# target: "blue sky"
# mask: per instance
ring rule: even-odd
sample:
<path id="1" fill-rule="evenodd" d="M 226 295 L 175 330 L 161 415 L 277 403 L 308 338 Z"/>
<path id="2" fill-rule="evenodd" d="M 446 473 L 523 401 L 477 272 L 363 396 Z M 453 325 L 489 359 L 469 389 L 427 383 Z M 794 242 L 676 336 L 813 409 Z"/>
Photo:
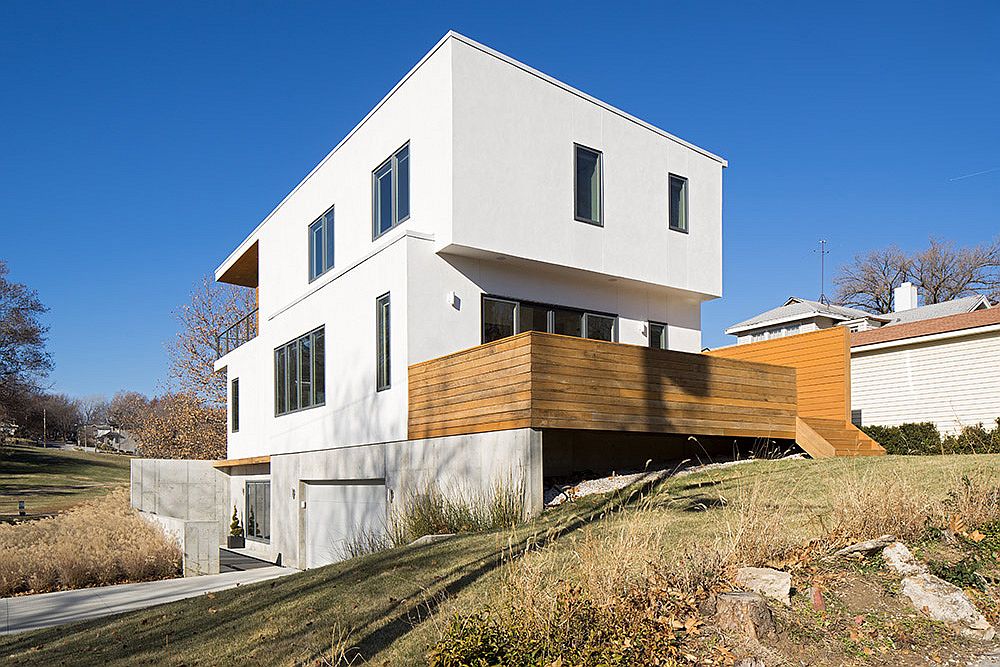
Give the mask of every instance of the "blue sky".
<path id="1" fill-rule="evenodd" d="M 915 248 L 933 234 L 970 244 L 1000 234 L 1000 170 L 967 178 L 961 176 L 1000 167 L 1000 3 L 692 3 L 440 3 L 428 8 L 396 3 L 343 8 L 334 3 L 29 3 L 6 3 L 0 28 L 0 257 L 9 261 L 14 278 L 35 287 L 48 307 L 53 389 L 81 396 L 126 388 L 157 392 L 167 370 L 164 346 L 176 330 L 172 315 L 199 277 L 209 272 L 448 29 L 455 29 L 724 157 L 725 298 L 706 305 L 703 315 L 705 345 L 726 343 L 723 327 L 795 294 L 813 298 L 819 292 L 816 241 L 827 238 L 833 266 L 864 250 L 893 242 Z"/>

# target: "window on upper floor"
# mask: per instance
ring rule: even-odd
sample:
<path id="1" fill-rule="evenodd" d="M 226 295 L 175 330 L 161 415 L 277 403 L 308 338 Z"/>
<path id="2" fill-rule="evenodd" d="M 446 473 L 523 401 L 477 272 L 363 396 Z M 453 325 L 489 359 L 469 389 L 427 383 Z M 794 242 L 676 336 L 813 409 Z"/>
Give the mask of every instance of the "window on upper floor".
<path id="1" fill-rule="evenodd" d="M 321 327 L 275 349 L 275 414 L 280 415 L 321 405 L 325 403 L 325 353 L 324 328 Z"/>
<path id="2" fill-rule="evenodd" d="M 239 378 L 235 378 L 231 381 L 230 402 L 231 432 L 235 433 L 239 431 Z"/>
<path id="3" fill-rule="evenodd" d="M 667 325 L 660 323 L 648 322 L 649 342 L 649 347 L 655 349 L 667 350 Z"/>
<path id="4" fill-rule="evenodd" d="M 332 206 L 329 210 L 309 225 L 309 280 L 311 281 L 323 274 L 334 266 L 334 210 Z"/>
<path id="5" fill-rule="evenodd" d="M 386 293 L 376 299 L 376 391 L 382 391 L 391 387 L 390 353 L 391 332 L 390 325 L 390 295 Z"/>
<path id="6" fill-rule="evenodd" d="M 373 171 L 372 195 L 373 211 L 373 240 L 390 230 L 408 218 L 410 214 L 410 177 L 409 144 L 407 143 Z"/>
<path id="7" fill-rule="evenodd" d="M 669 229 L 686 233 L 689 231 L 688 218 L 688 179 L 670 173 L 669 178 Z"/>
<path id="8" fill-rule="evenodd" d="M 603 226 L 602 205 L 602 154 L 598 151 L 580 145 L 574 144 L 574 170 L 575 220 Z"/>
<path id="9" fill-rule="evenodd" d="M 617 317 L 602 313 L 587 312 L 582 310 L 503 298 L 484 296 L 482 300 L 482 342 L 486 343 L 527 331 L 538 331 L 614 342 L 617 334 Z"/>

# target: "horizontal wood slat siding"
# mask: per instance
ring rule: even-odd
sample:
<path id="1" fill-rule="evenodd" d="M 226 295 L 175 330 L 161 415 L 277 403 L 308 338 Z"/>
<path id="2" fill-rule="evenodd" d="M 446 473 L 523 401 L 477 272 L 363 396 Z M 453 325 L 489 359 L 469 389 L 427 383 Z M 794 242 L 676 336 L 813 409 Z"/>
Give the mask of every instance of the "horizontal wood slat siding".
<path id="1" fill-rule="evenodd" d="M 707 354 L 715 357 L 759 362 L 792 367 L 797 370 L 797 401 L 800 416 L 850 421 L 851 389 L 850 343 L 848 330 L 842 326 L 778 339 L 746 344 L 711 351 Z"/>
<path id="2" fill-rule="evenodd" d="M 562 428 L 701 435 L 794 438 L 797 412 L 795 370 L 786 367 L 533 332 L 529 332 L 412 366 L 409 375 L 409 438 L 420 438 L 518 428 Z"/>

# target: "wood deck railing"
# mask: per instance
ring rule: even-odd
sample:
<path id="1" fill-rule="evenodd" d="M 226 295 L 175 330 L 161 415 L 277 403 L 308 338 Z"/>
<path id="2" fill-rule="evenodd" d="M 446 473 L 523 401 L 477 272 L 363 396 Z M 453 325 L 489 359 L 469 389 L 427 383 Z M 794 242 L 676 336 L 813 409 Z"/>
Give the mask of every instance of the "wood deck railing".
<path id="1" fill-rule="evenodd" d="M 409 368 L 409 438 L 421 438 L 531 427 L 720 436 L 794 438 L 796 430 L 796 372 L 794 368 L 534 332 L 529 332 L 414 365 Z"/>

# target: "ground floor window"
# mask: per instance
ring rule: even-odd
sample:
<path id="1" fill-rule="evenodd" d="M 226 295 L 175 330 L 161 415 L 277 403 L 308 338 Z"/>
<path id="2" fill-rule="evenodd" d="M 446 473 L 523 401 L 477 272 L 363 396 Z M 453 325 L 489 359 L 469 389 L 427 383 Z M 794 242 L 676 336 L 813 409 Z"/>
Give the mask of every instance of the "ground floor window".
<path id="1" fill-rule="evenodd" d="M 520 300 L 489 296 L 484 296 L 482 300 L 482 343 L 489 342 L 527 331 L 539 331 L 613 342 L 617 337 L 617 316 L 605 313 L 588 312 L 584 310 Z"/>
<path id="2" fill-rule="evenodd" d="M 246 510 L 245 514 L 246 532 L 246 538 L 264 542 L 270 542 L 270 485 L 269 481 L 252 480 L 246 482 Z"/>
<path id="3" fill-rule="evenodd" d="M 667 349 L 667 327 L 665 324 L 653 322 L 649 322 L 649 348 L 665 350 Z"/>

